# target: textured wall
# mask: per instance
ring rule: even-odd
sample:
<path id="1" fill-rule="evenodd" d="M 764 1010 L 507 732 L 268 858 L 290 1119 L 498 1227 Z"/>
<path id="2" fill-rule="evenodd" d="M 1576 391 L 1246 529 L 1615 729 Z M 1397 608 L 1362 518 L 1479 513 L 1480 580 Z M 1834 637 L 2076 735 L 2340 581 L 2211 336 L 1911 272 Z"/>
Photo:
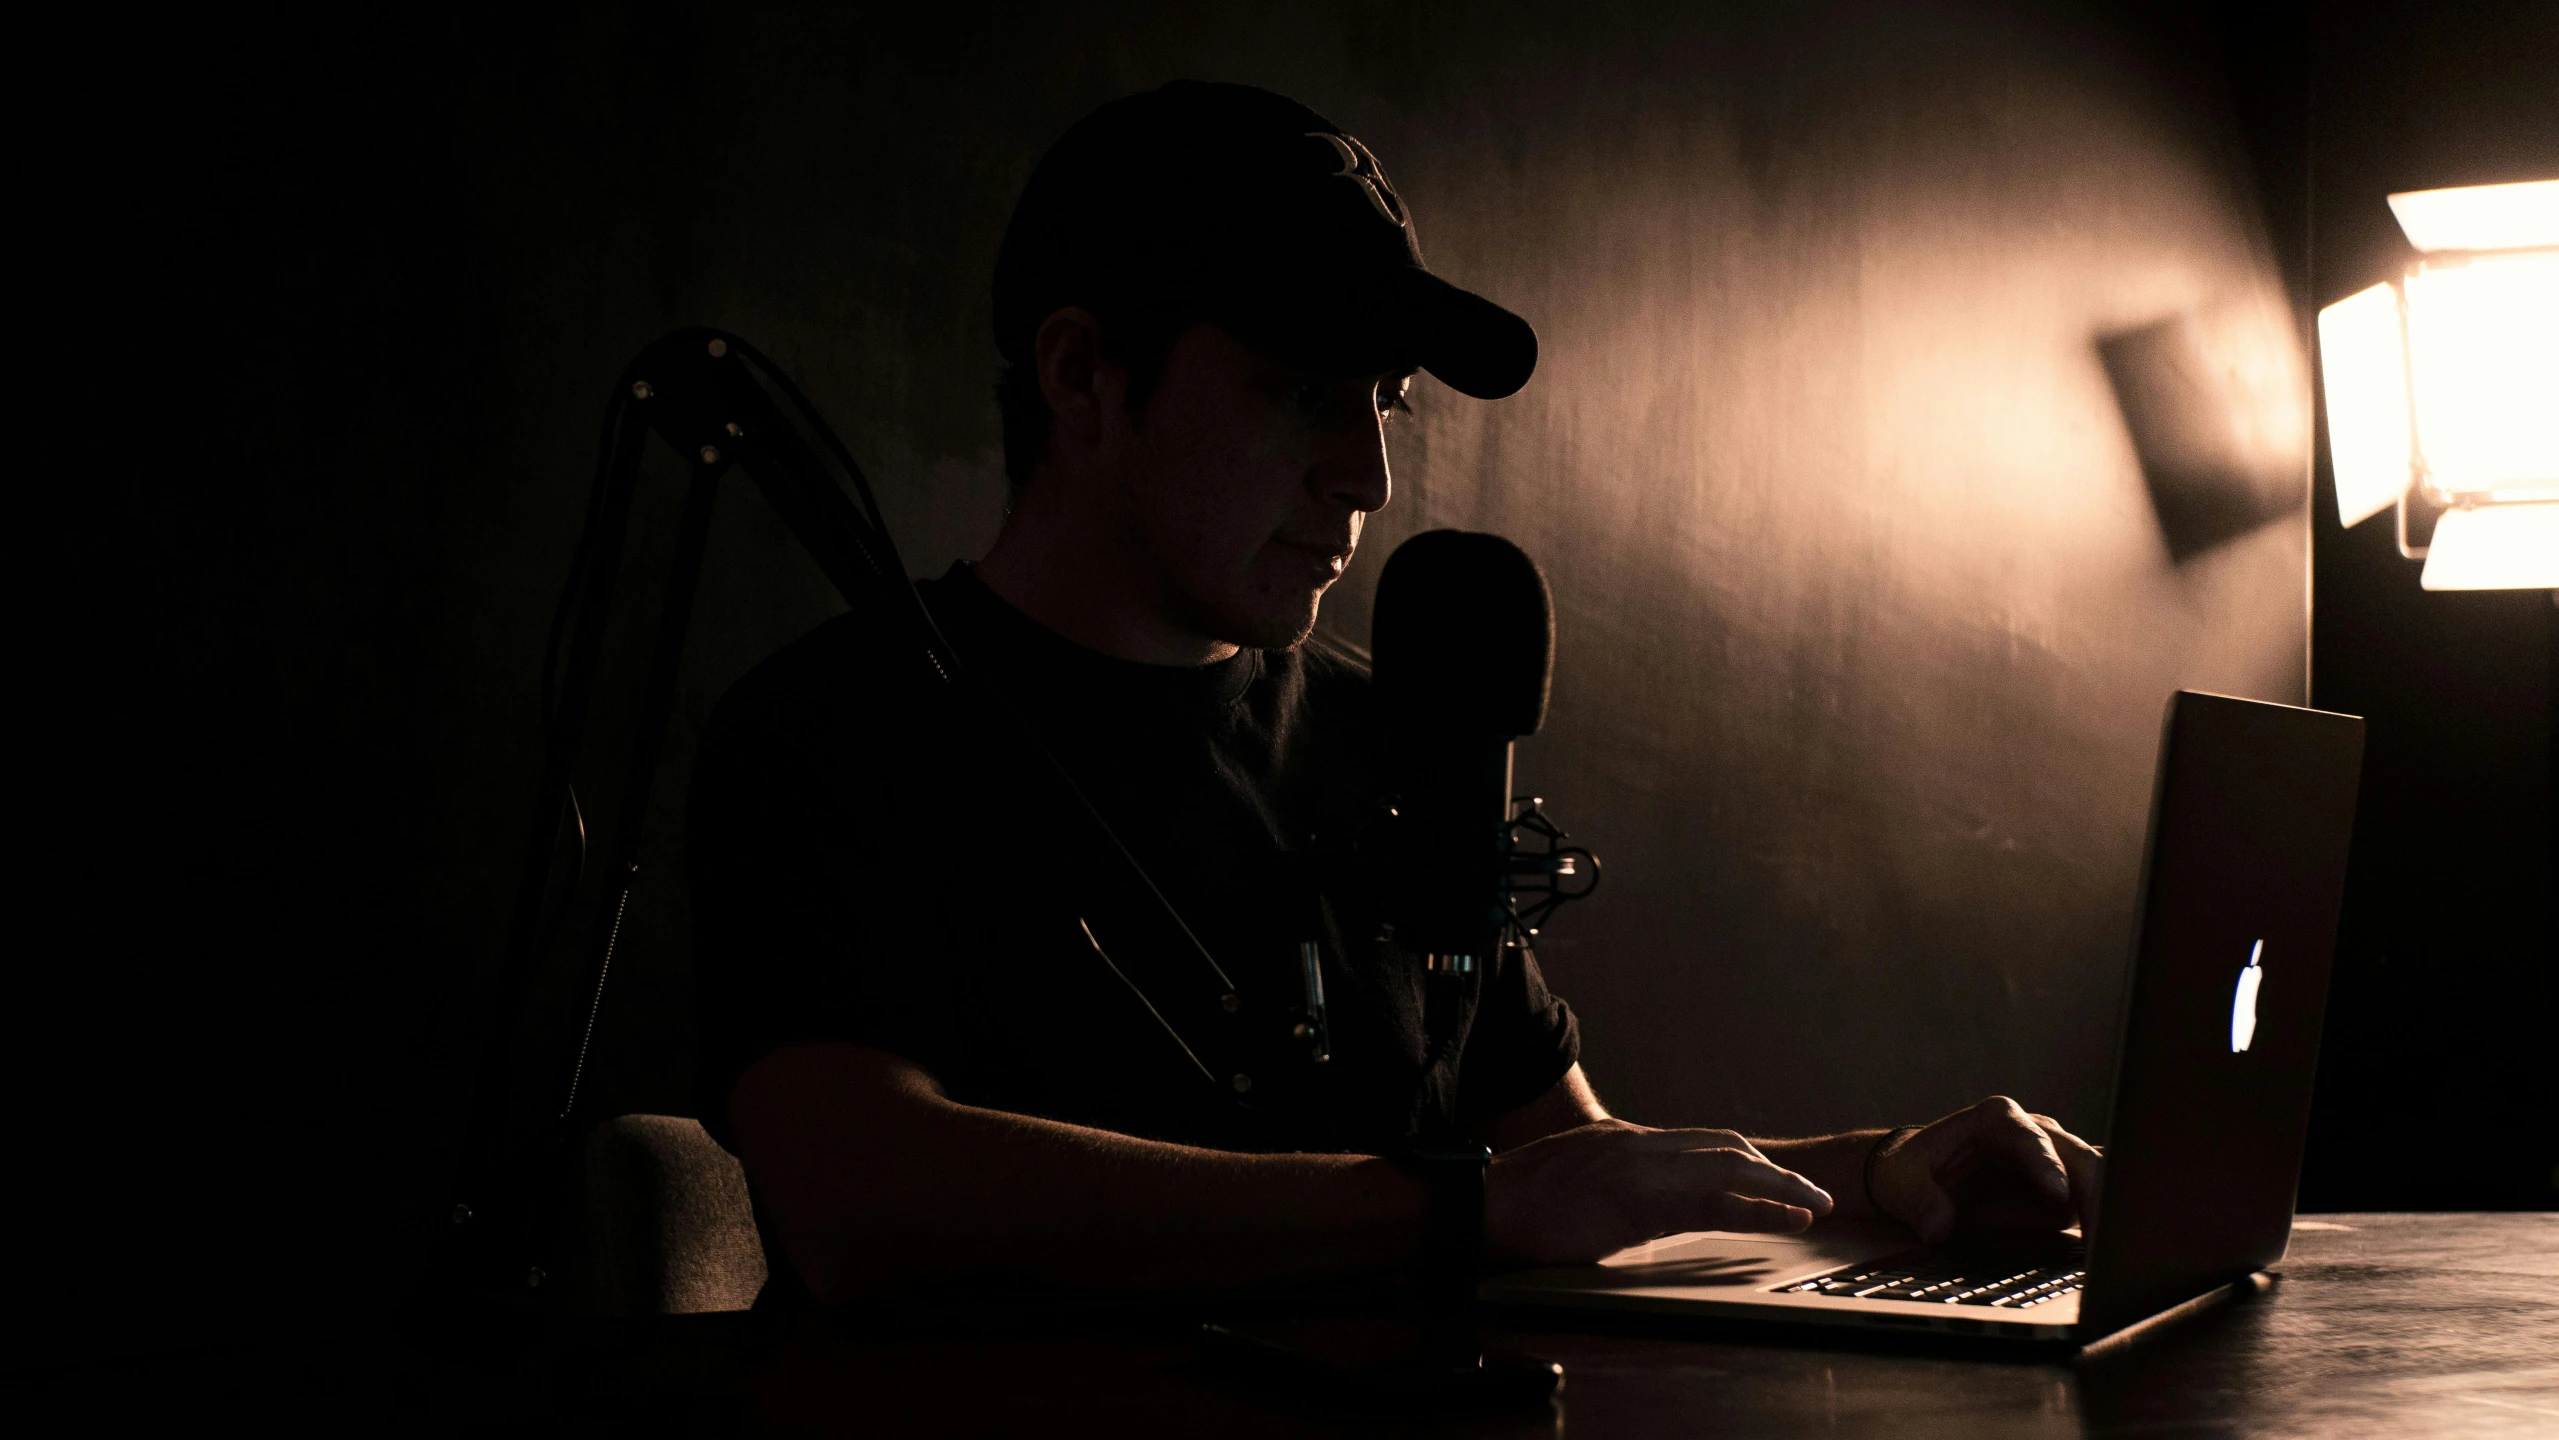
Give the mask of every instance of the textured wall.
<path id="1" fill-rule="evenodd" d="M 1448 523 L 1506 531 L 1546 559 L 1561 605 L 1556 714 L 1522 769 L 1609 862 L 1607 897 L 1564 920 L 1545 949 L 1555 982 L 1580 1005 L 1601 1090 L 1639 1118 L 1801 1130 L 1924 1115 L 2000 1088 L 2097 1127 L 2161 701 L 2177 685 L 2298 702 L 2302 694 L 2303 538 L 2295 518 L 2172 563 L 2093 342 L 2186 310 L 2209 316 L 2251 366 L 2300 382 L 2276 281 L 2212 135 L 2117 37 L 1948 13 L 1867 7 L 1770 23 L 1570 28 L 1430 79 L 1378 143 L 1400 168 L 1438 260 L 1533 316 L 1548 342 L 1542 378 L 1516 401 L 1485 408 L 1437 395 L 1407 462 L 1411 503 L 1386 529 Z M 2267 425 L 2288 434 L 2298 476 L 2301 402 L 2278 385 Z"/>
<path id="2" fill-rule="evenodd" d="M 1362 5 L 945 7 L 892 27 L 846 6 L 553 5 L 483 22 L 441 10 L 361 33 L 239 16 L 171 62 L 184 121 L 136 126 L 147 217 L 119 232 L 174 300 L 152 344 L 188 356 L 209 419 L 172 442 L 144 567 L 118 584 L 156 665 L 114 723 L 140 729 L 152 812 L 224 817 L 117 934 L 169 1012 L 145 1023 L 202 1102 L 259 1116 L 258 1153 L 305 1179 L 289 1212 L 236 1185 L 172 1228 L 128 1185 L 134 1233 L 200 1264 L 235 1210 L 297 1254 L 336 1234 L 322 1270 L 381 1294 L 438 1213 L 447 1122 L 501 934 L 535 771 L 533 678 L 609 384 L 638 347 L 676 324 L 715 323 L 751 336 L 797 375 L 871 469 L 915 570 L 978 551 L 1001 513 L 985 281 L 1011 197 L 1048 139 L 1094 103 L 1180 75 L 1252 80 L 1299 96 L 1372 142 L 1413 204 L 1435 264 L 1530 316 L 1546 339 L 1541 374 L 1520 397 L 1485 406 L 1424 383 L 1393 449 L 1399 491 L 1325 622 L 1360 639 L 1375 568 L 1395 539 L 1437 524 L 1502 530 L 1546 562 L 1562 609 L 1555 708 L 1521 772 L 1609 862 L 1604 897 L 1559 923 L 1545 949 L 1603 1093 L 1634 1118 L 1800 1130 L 1919 1116 L 2004 1088 L 2095 1127 L 2161 704 L 2179 684 L 2295 702 L 2302 697 L 2304 552 L 2297 511 L 2207 546 L 2171 551 L 2097 347 L 2171 321 L 2202 335 L 2258 445 L 2299 444 L 2299 362 L 2202 47 L 2174 26 L 2056 5 Z M 744 488 L 722 515 L 647 876 L 671 875 L 684 747 L 727 682 L 828 611 L 827 594 Z M 681 1108 L 689 1087 L 680 894 L 650 885 L 599 1034 L 598 1093 L 631 1110 Z M 554 983 L 533 1023 L 555 1042 L 581 1008 Z M 641 533 L 663 545 L 674 493 L 669 465 Z M 588 782 L 592 820 L 609 825 L 609 745 Z M 177 1082 L 138 1072 L 115 1079 L 147 1107 Z"/>

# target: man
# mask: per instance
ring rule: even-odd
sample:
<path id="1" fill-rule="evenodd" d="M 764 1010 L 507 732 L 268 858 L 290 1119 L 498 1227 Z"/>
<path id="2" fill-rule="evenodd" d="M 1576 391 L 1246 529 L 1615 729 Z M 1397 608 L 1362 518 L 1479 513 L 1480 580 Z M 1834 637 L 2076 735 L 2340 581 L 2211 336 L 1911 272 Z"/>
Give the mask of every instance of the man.
<path id="1" fill-rule="evenodd" d="M 1798 1230 L 1823 1215 L 1885 1213 L 1941 1238 L 1960 1212 L 2060 1226 L 2092 1195 L 2097 1153 L 2052 1121 L 1998 1097 L 1927 1126 L 1778 1142 L 1709 1129 L 1653 1130 L 1610 1117 L 1580 1067 L 1576 1024 L 1527 956 L 1509 956 L 1435 995 L 1388 933 L 1343 842 L 1377 806 L 1363 671 L 1311 637 L 1319 603 L 1391 489 L 1382 436 L 1417 368 L 1484 399 L 1517 391 L 1535 363 L 1527 324 L 1424 270 L 1405 206 L 1366 147 L 1305 107 L 1256 89 L 1184 83 L 1108 105 L 1064 136 L 1026 187 L 999 258 L 994 297 L 1012 510 L 990 554 L 923 587 L 928 608 L 970 674 L 1000 700 L 943 685 L 877 622 L 852 614 L 767 661 L 721 703 L 693 785 L 691 855 L 701 970 L 705 1121 L 743 1159 L 773 1257 L 776 1293 L 833 1303 L 974 1273 L 1123 1288 L 1224 1285 L 1400 1266 L 1417 1254 L 1429 1193 L 1401 1153 L 1436 1116 L 1495 1148 L 1484 1186 L 1486 1248 L 1499 1261 L 1585 1261 L 1662 1234 L 1695 1229 Z M 1044 746 L 1181 919 L 1177 928 L 1110 887 L 1089 826 L 1038 782 Z M 1318 1060 L 1296 1031 L 1305 944 L 1317 955 L 1331 1018 L 1331 1056 Z"/>

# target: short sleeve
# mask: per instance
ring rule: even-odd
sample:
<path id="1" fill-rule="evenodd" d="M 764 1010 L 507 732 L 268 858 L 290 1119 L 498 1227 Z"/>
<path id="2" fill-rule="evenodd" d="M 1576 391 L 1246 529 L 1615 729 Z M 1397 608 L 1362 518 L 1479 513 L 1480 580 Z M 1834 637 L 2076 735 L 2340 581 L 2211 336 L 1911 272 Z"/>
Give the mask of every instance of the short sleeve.
<path id="1" fill-rule="evenodd" d="M 1480 1126 L 1544 1096 L 1579 1061 L 1578 1021 L 1567 1004 L 1548 989 L 1532 952 L 1524 950 L 1505 951 L 1503 961 L 1487 979 L 1461 1060 L 1458 1079 L 1458 1106 L 1461 1125 Z"/>
<path id="2" fill-rule="evenodd" d="M 738 1076 L 764 1054 L 790 1043 L 846 1041 L 891 1051 L 937 1071 L 949 1030 L 939 967 L 914 963 L 935 942 L 921 930 L 930 907 L 917 907 L 911 846 L 894 840 L 906 801 L 896 779 L 855 768 L 895 741 L 877 733 L 879 705 L 860 705 L 825 684 L 812 684 L 791 650 L 769 669 L 750 676 L 717 706 L 697 757 L 688 804 L 687 864 L 693 911 L 699 1110 L 705 1129 L 727 1144 L 726 1099 Z M 859 658 L 827 653 L 825 671 L 842 674 Z"/>

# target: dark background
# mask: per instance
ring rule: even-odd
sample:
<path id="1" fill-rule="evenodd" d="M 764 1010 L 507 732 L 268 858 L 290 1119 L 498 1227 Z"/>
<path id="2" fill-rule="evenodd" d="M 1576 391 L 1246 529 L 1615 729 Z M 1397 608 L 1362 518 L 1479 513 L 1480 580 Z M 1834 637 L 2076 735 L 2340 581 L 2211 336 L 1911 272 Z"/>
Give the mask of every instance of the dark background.
<path id="1" fill-rule="evenodd" d="M 2422 593 L 2385 519 L 2341 531 L 2326 473 L 2323 424 L 2314 563 L 2313 701 L 2369 717 L 2369 744 L 2304 1203 L 2331 1209 L 2559 1205 L 2559 1051 L 2550 1017 L 2559 1013 L 2558 795 L 2552 785 L 2559 752 L 2559 609 L 2551 592 Z M 2559 54 L 2559 9 L 2523 5 L 2321 18 L 2312 53 L 2310 271 L 2321 304 L 2400 274 L 2415 256 L 2374 193 L 2559 176 L 2559 103 L 2548 80 Z M 2424 1138 L 2463 1160 L 2449 1172 L 2374 1160 L 2391 1135 Z"/>
<path id="2" fill-rule="evenodd" d="M 1360 639 L 1376 557 L 1429 525 L 1503 529 L 1548 564 L 1563 612 L 1555 717 L 1522 772 L 1611 863 L 1609 897 L 1557 928 L 1548 968 L 1583 1014 L 1601 1092 L 1634 1119 L 1796 1131 L 1927 1116 L 1989 1089 L 2018 1092 L 2095 1132 L 2160 702 L 2179 684 L 2322 704 L 2373 720 L 2305 1206 L 2552 1207 L 2552 602 L 2540 592 L 2424 595 L 2380 520 L 2340 532 L 2324 479 L 2199 549 L 2167 532 L 2098 346 L 2174 321 L 2228 354 L 2267 457 L 2308 459 L 2307 312 L 2403 265 L 2388 190 L 2559 174 L 2559 33 L 2545 4 L 2179 10 L 2031 5 L 1041 7 L 882 15 L 814 4 L 736 10 L 673 3 L 416 10 L 399 22 L 258 8 L 65 40 L 29 201 L 52 237 L 21 362 L 49 373 L 28 458 L 29 741 L 13 1054 L 26 1113 L 24 1356 L 179 1342 L 245 1313 L 376 1310 L 404 1293 L 438 1224 L 533 785 L 538 649 L 576 526 L 605 388 L 638 347 L 676 324 L 717 323 L 755 338 L 798 376 L 868 465 L 917 572 L 982 547 L 1000 514 L 984 280 L 1011 196 L 1047 139 L 1098 101 L 1181 74 L 1254 80 L 1297 94 L 1373 143 L 1414 205 L 1434 264 L 1528 313 L 1547 341 L 1539 382 L 1490 408 L 1427 386 L 1394 455 L 1400 493 L 1325 623 Z M 742 490 L 721 514 L 657 834 L 673 837 L 692 729 L 730 679 L 833 606 L 776 525 Z M 624 984 L 608 1003 L 595 1083 L 613 1109 L 689 1110 L 682 894 L 644 887 Z M 557 1048 L 579 1010 L 562 970 L 527 1005 L 522 1033 Z M 557 1084 L 556 1063 L 524 1075 L 528 1109 Z"/>

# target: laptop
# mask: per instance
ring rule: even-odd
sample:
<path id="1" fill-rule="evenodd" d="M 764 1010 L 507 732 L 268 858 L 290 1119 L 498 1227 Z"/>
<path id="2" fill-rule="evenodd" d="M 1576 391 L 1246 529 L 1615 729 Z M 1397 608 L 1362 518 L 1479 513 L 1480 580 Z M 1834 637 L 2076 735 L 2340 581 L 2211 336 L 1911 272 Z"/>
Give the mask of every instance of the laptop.
<path id="1" fill-rule="evenodd" d="M 1479 1292 L 1490 1303 L 1942 1332 L 1994 1340 L 2091 1345 L 2201 1310 L 2264 1282 L 2255 1273 L 2284 1256 L 2290 1234 L 2359 777 L 2364 722 L 2350 715 L 2181 691 L 2168 705 L 2120 1031 L 2096 1230 L 2036 1248 L 1915 1248 L 1908 1231 L 1882 1224 L 1824 1223 L 1799 1236 L 1706 1232 L 1670 1236 L 1590 1264 L 1490 1276 Z"/>

